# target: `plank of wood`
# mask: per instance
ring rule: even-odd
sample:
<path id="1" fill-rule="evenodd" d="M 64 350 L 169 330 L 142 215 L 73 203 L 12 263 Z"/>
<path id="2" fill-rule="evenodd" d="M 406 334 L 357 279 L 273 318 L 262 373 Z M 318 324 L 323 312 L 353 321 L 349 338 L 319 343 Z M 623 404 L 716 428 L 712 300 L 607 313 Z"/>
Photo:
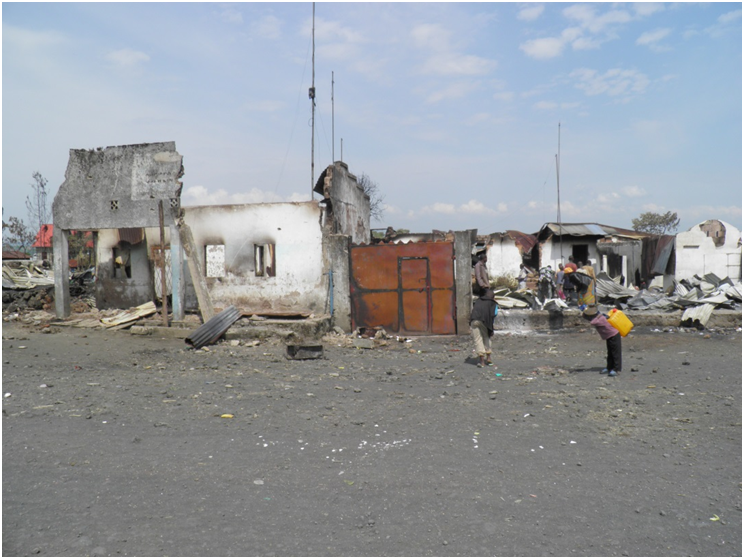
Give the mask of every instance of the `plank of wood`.
<path id="1" fill-rule="evenodd" d="M 202 272 L 199 258 L 197 257 L 195 245 L 192 233 L 189 226 L 180 219 L 178 225 L 179 235 L 184 251 L 188 258 L 188 263 L 189 269 L 196 294 L 203 322 L 205 323 L 216 315 L 210 298 L 205 276 Z"/>

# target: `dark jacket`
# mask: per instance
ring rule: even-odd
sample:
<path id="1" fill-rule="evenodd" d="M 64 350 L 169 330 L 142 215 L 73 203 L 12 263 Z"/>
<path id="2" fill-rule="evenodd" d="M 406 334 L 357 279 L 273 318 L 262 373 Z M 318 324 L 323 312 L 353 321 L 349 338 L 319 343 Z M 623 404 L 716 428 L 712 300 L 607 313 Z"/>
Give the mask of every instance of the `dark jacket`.
<path id="1" fill-rule="evenodd" d="M 493 335 L 493 325 L 497 304 L 493 298 L 493 291 L 489 290 L 484 294 L 480 296 L 474 303 L 470 318 L 470 322 L 477 320 L 484 324 L 487 329 L 489 337 Z"/>

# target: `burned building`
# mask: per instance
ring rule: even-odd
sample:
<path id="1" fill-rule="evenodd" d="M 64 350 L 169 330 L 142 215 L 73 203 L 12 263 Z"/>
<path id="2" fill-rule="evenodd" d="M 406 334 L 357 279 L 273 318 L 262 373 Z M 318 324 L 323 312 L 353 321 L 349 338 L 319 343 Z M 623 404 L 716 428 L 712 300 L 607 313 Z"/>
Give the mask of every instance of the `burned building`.
<path id="1" fill-rule="evenodd" d="M 348 277 L 348 241 L 369 242 L 369 200 L 344 163 L 338 162 L 324 170 L 315 189 L 323 194 L 324 201 L 213 206 L 180 207 L 182 159 L 173 142 L 71 151 L 65 181 L 61 186 L 53 204 L 57 313 L 61 317 L 69 315 L 68 271 L 65 265 L 69 230 L 80 229 L 94 231 L 97 260 L 96 304 L 101 308 L 130 308 L 161 297 L 164 282 L 167 296 L 171 294 L 174 318 L 199 307 L 201 286 L 216 309 L 235 305 L 246 313 L 292 311 L 318 314 L 329 312 L 333 289 L 340 323 L 348 325 L 348 282 L 344 293 L 343 277 Z M 332 288 L 331 277 L 335 271 L 340 280 Z"/>

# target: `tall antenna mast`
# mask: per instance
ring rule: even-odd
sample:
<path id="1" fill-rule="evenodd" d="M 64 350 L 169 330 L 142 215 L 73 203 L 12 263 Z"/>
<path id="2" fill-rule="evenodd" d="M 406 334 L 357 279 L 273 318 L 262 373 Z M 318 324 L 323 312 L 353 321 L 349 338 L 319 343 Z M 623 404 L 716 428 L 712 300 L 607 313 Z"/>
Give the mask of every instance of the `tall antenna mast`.
<path id="1" fill-rule="evenodd" d="M 560 204 L 560 121 L 558 127 L 558 152 L 556 156 L 556 164 L 557 186 L 557 218 L 559 226 L 559 242 L 561 258 L 561 264 L 563 261 L 562 230 L 562 226 Z"/>
<path id="2" fill-rule="evenodd" d="M 334 92 L 334 73 L 332 70 L 332 87 L 331 91 L 332 111 L 332 163 L 335 163 L 335 115 Z"/>
<path id="3" fill-rule="evenodd" d="M 315 114 L 315 2 L 313 2 L 312 36 L 312 84 L 309 90 L 309 97 L 311 101 L 312 108 L 311 129 L 311 200 L 314 199 L 314 136 Z"/>

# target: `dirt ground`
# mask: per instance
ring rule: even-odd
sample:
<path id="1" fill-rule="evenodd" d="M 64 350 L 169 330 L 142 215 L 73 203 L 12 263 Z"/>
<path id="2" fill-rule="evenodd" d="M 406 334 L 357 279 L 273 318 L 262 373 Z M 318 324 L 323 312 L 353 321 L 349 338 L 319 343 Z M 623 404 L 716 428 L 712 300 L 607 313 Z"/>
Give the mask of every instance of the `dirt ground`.
<path id="1" fill-rule="evenodd" d="M 253 346 L 225 342 L 195 351 L 181 340 L 77 328 L 52 328 L 50 334 L 16 323 L 3 324 L 3 556 L 741 556 L 742 392 L 742 342 L 740 330 L 705 332 L 639 327 L 623 340 L 623 372 L 614 379 L 601 374 L 606 348 L 593 329 L 494 337 L 496 368 L 476 368 L 468 336 L 387 340 L 373 349 L 353 349 L 349 338 L 335 335 L 323 339 L 323 360 L 286 360 L 284 343 L 268 340 Z"/>

